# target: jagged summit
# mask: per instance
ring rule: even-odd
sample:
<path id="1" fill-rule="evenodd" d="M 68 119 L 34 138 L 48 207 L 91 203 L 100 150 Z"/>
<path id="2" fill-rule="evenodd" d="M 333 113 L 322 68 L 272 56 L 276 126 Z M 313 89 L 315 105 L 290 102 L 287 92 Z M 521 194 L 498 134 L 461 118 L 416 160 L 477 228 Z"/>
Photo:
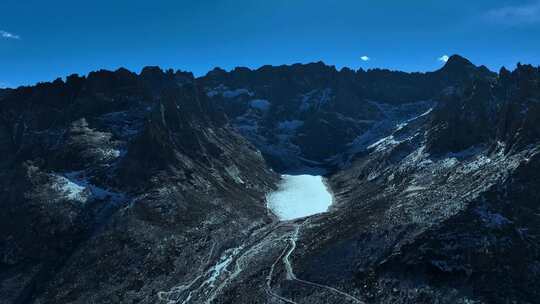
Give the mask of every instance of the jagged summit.
<path id="1" fill-rule="evenodd" d="M 485 66 L 477 66 L 467 59 L 459 55 L 452 55 L 445 64 L 442 68 L 434 72 L 436 74 L 443 79 L 453 82 L 465 83 L 471 80 L 476 79 L 493 79 L 497 77 L 497 74 L 491 71 Z"/>
<path id="2" fill-rule="evenodd" d="M 451 56 L 450 56 L 444 66 L 443 69 L 447 69 L 457 67 L 471 67 L 475 66 L 473 63 L 464 57 L 456 54 L 455 54 Z"/>
<path id="3" fill-rule="evenodd" d="M 245 67 L 236 67 L 230 71 L 217 67 L 207 72 L 207 74 L 201 78 L 206 78 L 231 74 L 249 74 L 256 75 L 257 73 L 286 72 L 301 71 L 305 73 L 324 73 L 363 74 L 374 75 L 384 73 L 402 75 L 416 74 L 377 68 L 366 70 L 362 69 L 356 70 L 347 67 L 343 67 L 338 71 L 334 65 L 329 65 L 322 61 L 288 64 L 286 65 L 264 65 L 256 69 L 252 69 Z M 193 73 L 180 70 L 169 69 L 165 70 L 158 66 L 144 66 L 139 73 L 134 72 L 122 67 L 113 71 L 104 69 L 90 72 L 87 76 L 80 76 L 76 74 L 71 75 L 66 78 L 101 78 L 110 77 L 114 74 L 116 78 L 127 78 L 136 75 L 146 79 L 167 78 L 171 78 L 175 77 L 187 81 L 194 78 Z M 434 72 L 443 71 L 470 70 L 475 68 L 488 71 L 485 66 L 476 66 L 466 58 L 459 55 L 452 55 L 442 68 Z M 62 82 L 62 77 L 55 80 Z M 2 91 L 6 91 L 9 89 L 0 89 Z"/>

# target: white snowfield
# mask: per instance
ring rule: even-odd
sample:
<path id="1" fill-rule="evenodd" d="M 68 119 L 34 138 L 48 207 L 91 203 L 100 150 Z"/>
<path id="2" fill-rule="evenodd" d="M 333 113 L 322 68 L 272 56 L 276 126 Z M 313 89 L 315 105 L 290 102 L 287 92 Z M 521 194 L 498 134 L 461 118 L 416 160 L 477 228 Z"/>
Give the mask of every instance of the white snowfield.
<path id="1" fill-rule="evenodd" d="M 300 218 L 319 213 L 326 212 L 332 203 L 332 196 L 325 185 L 321 176 L 307 175 L 282 175 L 282 182 L 277 191 L 268 194 L 266 198 L 267 200 L 268 208 L 282 220 L 290 220 Z"/>

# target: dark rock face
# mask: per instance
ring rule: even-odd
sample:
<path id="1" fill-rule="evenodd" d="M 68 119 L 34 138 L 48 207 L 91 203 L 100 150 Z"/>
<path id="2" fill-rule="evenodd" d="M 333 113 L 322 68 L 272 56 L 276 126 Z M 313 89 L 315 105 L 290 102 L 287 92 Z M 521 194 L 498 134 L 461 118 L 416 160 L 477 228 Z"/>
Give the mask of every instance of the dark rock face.
<path id="1" fill-rule="evenodd" d="M 529 118 L 538 116 L 538 79 L 537 69 L 521 65 L 517 70 L 496 79 L 473 80 L 450 94 L 446 91 L 429 118 L 417 123 L 410 122 L 391 135 L 394 141 L 388 144 L 383 141 L 356 160 L 351 167 L 332 176 L 329 181 L 336 192 L 337 202 L 332 215 L 310 222 L 302 239 L 305 245 L 301 252 L 302 260 L 296 267 L 305 280 L 336 286 L 374 303 L 471 303 L 535 303 L 540 291 L 540 249 L 538 241 L 540 200 L 534 189 L 539 185 L 538 158 L 540 154 L 538 137 L 534 127 L 525 126 Z M 515 79 L 527 72 L 527 84 L 532 87 L 526 94 L 515 85 Z M 521 127 L 508 128 L 509 124 Z"/>
<path id="2" fill-rule="evenodd" d="M 442 69 L 428 73 L 407 73 L 384 70 L 338 70 L 320 63 L 227 71 L 216 69 L 197 80 L 190 74 L 147 67 L 139 75 L 123 69 L 101 72 L 0 92 L 0 173 L 0 303 L 474 303 L 536 303 L 540 295 L 540 195 L 540 69 L 525 64 L 496 74 L 459 56 L 452 56 Z M 330 212 L 290 221 L 278 221 L 265 206 L 265 195 L 275 188 L 280 176 L 271 170 L 305 172 L 314 168 L 327 170 L 326 181 L 335 196 Z"/>
<path id="3" fill-rule="evenodd" d="M 2 139 L 4 156 L 1 165 L 2 185 L 0 195 L 2 203 L 0 245 L 2 282 L 0 294 L 3 303 L 57 303 L 77 301 L 106 302 L 156 301 L 157 297 L 151 288 L 166 288 L 170 281 L 182 276 L 196 266 L 201 257 L 198 252 L 212 247 L 217 255 L 252 229 L 272 221 L 264 204 L 264 194 L 275 186 L 278 176 L 267 168 L 260 153 L 228 127 L 226 118 L 213 107 L 189 74 L 164 72 L 155 68 L 147 68 L 139 75 L 121 69 L 115 72 L 102 71 L 90 74 L 87 78 L 72 76 L 65 83 L 61 81 L 15 90 L 2 99 Z M 149 281 L 155 280 L 155 286 L 142 287 Z M 122 283 L 116 281 L 120 276 L 127 279 Z"/>
<path id="4" fill-rule="evenodd" d="M 375 69 L 370 71 L 343 69 L 339 71 L 320 62 L 311 64 L 274 67 L 266 66 L 254 71 L 241 67 L 228 73 L 222 70 L 214 70 L 201 79 L 209 97 L 222 106 L 238 131 L 252 141 L 275 166 L 284 170 L 289 170 L 318 163 L 328 163 L 329 159 L 339 160 L 347 157 L 351 149 L 361 149 L 379 139 L 377 133 L 387 133 L 386 127 L 402 122 L 426 112 L 439 98 L 443 90 L 454 90 L 473 80 L 488 82 L 495 79 L 497 75 L 482 67 L 477 67 L 464 58 L 456 55 L 451 57 L 443 69 L 430 73 L 406 73 Z M 408 106 L 407 113 L 398 113 Z M 472 106 L 482 106 L 472 102 Z M 483 96 L 471 96 L 479 99 Z"/>
<path id="5" fill-rule="evenodd" d="M 480 142 L 485 142 L 494 135 L 495 131 L 494 124 L 499 105 L 495 97 L 490 83 L 485 81 L 476 81 L 463 92 L 449 92 L 447 96 L 443 96 L 438 106 L 434 109 L 433 118 L 433 124 L 428 141 L 428 151 L 435 153 L 456 152 L 464 150 Z"/>

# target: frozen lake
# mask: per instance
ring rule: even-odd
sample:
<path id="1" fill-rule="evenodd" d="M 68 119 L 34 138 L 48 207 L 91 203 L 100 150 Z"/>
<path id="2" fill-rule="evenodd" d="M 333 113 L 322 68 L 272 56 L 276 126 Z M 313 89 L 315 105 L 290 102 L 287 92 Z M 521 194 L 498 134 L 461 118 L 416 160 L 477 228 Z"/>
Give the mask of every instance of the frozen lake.
<path id="1" fill-rule="evenodd" d="M 321 176 L 307 175 L 282 175 L 282 182 L 279 186 L 278 190 L 267 195 L 267 203 L 269 208 L 282 220 L 289 220 L 303 217 L 327 211 L 328 207 L 332 204 L 332 196 L 327 189 Z"/>

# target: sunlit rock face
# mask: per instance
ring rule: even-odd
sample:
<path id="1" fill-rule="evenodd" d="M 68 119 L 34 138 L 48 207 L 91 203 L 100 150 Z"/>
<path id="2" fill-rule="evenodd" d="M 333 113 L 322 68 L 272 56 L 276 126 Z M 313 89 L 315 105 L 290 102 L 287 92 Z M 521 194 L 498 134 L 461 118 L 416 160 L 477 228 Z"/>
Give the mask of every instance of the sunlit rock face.
<path id="1" fill-rule="evenodd" d="M 270 193 L 267 197 L 268 207 L 282 220 L 290 220 L 307 216 L 327 211 L 332 202 L 332 196 L 325 185 L 321 176 L 309 175 L 282 175 L 283 180 L 277 191 Z"/>

